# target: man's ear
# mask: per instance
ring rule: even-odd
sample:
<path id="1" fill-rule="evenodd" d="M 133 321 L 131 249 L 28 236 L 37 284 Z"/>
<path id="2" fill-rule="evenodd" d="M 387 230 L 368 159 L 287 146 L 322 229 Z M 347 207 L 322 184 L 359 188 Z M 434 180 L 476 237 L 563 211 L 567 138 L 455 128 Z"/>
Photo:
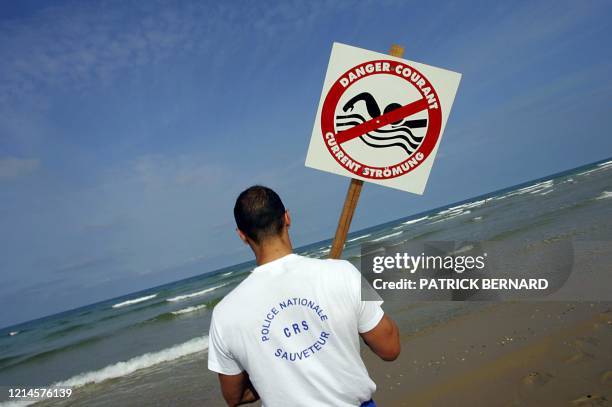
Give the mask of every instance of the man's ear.
<path id="1" fill-rule="evenodd" d="M 236 228 L 236 231 L 239 237 L 244 243 L 248 245 L 248 239 L 246 235 L 240 229 Z"/>
<path id="2" fill-rule="evenodd" d="M 288 229 L 290 227 L 291 223 L 291 218 L 288 210 L 286 210 L 284 216 L 284 222 Z"/>

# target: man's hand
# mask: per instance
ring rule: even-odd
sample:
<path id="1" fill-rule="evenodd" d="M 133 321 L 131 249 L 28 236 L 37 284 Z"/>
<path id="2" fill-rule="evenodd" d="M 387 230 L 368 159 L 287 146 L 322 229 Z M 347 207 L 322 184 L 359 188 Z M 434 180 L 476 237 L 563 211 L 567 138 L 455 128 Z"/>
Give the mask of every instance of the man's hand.
<path id="1" fill-rule="evenodd" d="M 223 396 L 227 404 L 231 407 L 251 403 L 259 400 L 259 396 L 253 386 L 246 371 L 236 375 L 230 375 L 218 374 Z"/>
<path id="2" fill-rule="evenodd" d="M 382 359 L 386 361 L 394 361 L 399 355 L 401 349 L 399 335 L 399 330 L 395 322 L 385 314 L 376 327 L 369 331 L 360 334 L 363 339 L 370 349 Z"/>

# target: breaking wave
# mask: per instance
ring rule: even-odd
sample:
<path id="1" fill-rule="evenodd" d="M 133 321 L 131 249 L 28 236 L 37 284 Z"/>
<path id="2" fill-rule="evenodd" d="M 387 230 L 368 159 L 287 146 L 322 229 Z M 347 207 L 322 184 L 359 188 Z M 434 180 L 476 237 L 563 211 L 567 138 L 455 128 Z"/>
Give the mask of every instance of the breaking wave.
<path id="1" fill-rule="evenodd" d="M 81 373 L 63 381 L 57 382 L 48 387 L 52 388 L 77 388 L 88 384 L 99 383 L 109 379 L 113 379 L 123 377 L 140 370 L 165 362 L 175 360 L 188 355 L 207 350 L 208 348 L 208 336 L 204 336 L 194 338 L 186 342 L 155 352 L 146 353 L 135 357 L 128 360 L 115 363 L 98 370 Z M 6 407 L 11 406 L 27 406 L 41 401 L 41 398 L 34 401 L 25 400 L 18 402 L 0 402 L 0 406 Z"/>
<path id="2" fill-rule="evenodd" d="M 348 243 L 360 240 L 368 237 L 372 235 L 371 234 L 368 234 L 347 240 L 346 243 Z"/>
<path id="3" fill-rule="evenodd" d="M 401 223 L 401 225 L 394 227 L 393 230 L 401 229 L 408 225 L 414 224 L 427 219 L 429 218 L 429 216 L 426 216 L 419 218 L 406 221 L 406 222 Z"/>
<path id="4" fill-rule="evenodd" d="M 151 294 L 153 295 L 149 295 L 130 300 L 124 301 L 113 305 L 112 308 L 118 308 L 142 302 L 147 301 L 156 297 L 157 297 L 157 294 Z"/>
<path id="5" fill-rule="evenodd" d="M 535 194 L 543 192 L 546 190 L 553 188 L 554 184 L 554 180 L 547 180 L 538 183 L 521 188 L 503 195 L 504 198 L 519 195 L 525 194 L 526 193 Z M 500 197 L 496 199 L 501 199 Z"/>
<path id="6" fill-rule="evenodd" d="M 432 225 L 441 222 L 466 214 L 470 214 L 472 210 L 466 210 L 461 209 L 452 211 L 448 212 L 445 212 L 443 216 L 439 219 L 432 222 L 431 223 Z"/>
<path id="7" fill-rule="evenodd" d="M 408 221 L 401 223 L 404 225 L 408 225 L 416 223 L 429 218 L 429 216 L 425 216 L 420 218 L 409 220 Z"/>
<path id="8" fill-rule="evenodd" d="M 485 204 L 487 200 L 485 199 L 482 200 L 470 202 L 449 208 L 438 213 L 439 215 L 443 215 L 449 213 L 454 212 L 465 209 L 470 209 L 474 208 L 479 207 Z"/>
<path id="9" fill-rule="evenodd" d="M 222 287 L 228 285 L 228 283 L 225 283 L 220 285 L 208 288 L 200 291 L 187 294 L 181 295 L 171 298 L 166 299 L 166 301 L 173 302 L 180 301 L 191 298 L 203 295 L 210 292 Z"/>
<path id="10" fill-rule="evenodd" d="M 587 175 L 592 173 L 612 167 L 612 161 L 608 161 L 608 162 L 601 163 L 596 166 L 598 167 L 585 171 L 581 172 L 576 175 L 580 176 Z"/>
<path id="11" fill-rule="evenodd" d="M 207 308 L 207 304 L 201 304 L 199 305 L 187 307 L 176 311 L 171 312 L 172 315 L 181 315 L 194 312 L 202 309 Z"/>
<path id="12" fill-rule="evenodd" d="M 596 198 L 597 199 L 603 199 L 612 198 L 612 192 L 607 191 L 603 191 L 601 195 Z"/>
<path id="13" fill-rule="evenodd" d="M 53 386 L 58 387 L 78 387 L 92 383 L 99 383 L 108 379 L 116 378 L 128 375 L 138 370 L 156 365 L 160 363 L 171 361 L 194 353 L 206 350 L 208 347 L 208 336 L 194 338 L 186 342 L 155 352 L 146 353 L 127 360 L 110 365 L 98 370 L 82 373 L 60 382 L 55 383 Z"/>

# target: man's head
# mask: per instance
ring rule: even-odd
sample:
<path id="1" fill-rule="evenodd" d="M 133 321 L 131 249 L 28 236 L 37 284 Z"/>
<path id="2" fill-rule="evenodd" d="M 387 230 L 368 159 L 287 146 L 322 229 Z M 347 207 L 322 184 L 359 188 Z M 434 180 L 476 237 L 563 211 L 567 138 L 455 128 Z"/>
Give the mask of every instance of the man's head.
<path id="1" fill-rule="evenodd" d="M 279 196 L 272 189 L 259 185 L 255 185 L 243 191 L 237 198 L 234 208 L 234 215 L 240 237 L 247 243 L 252 244 L 261 245 L 267 241 L 274 238 L 282 238 L 284 233 L 289 225 L 290 219 L 284 206 Z"/>

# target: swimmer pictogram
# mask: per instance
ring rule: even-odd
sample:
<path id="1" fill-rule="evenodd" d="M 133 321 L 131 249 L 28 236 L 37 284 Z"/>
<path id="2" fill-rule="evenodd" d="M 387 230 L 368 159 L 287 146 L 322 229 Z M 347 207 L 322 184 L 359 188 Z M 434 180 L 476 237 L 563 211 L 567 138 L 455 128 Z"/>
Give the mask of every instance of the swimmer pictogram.
<path id="1" fill-rule="evenodd" d="M 427 127 L 427 119 L 416 119 L 412 120 L 404 119 L 391 123 L 391 129 L 386 129 L 380 128 L 364 134 L 358 137 L 367 145 L 374 148 L 390 148 L 397 147 L 402 149 L 409 155 L 413 153 L 420 145 L 424 137 L 415 135 L 411 129 Z M 355 106 L 358 102 L 363 102 L 370 119 L 381 117 L 381 110 L 374 96 L 368 92 L 362 92 L 352 98 L 343 106 L 342 110 L 348 114 L 335 116 L 337 120 L 336 125 L 338 128 L 351 127 L 361 124 L 368 120 L 361 114 L 357 113 L 353 113 Z M 401 107 L 400 103 L 390 103 L 384 108 L 384 113 L 388 113 Z"/>

